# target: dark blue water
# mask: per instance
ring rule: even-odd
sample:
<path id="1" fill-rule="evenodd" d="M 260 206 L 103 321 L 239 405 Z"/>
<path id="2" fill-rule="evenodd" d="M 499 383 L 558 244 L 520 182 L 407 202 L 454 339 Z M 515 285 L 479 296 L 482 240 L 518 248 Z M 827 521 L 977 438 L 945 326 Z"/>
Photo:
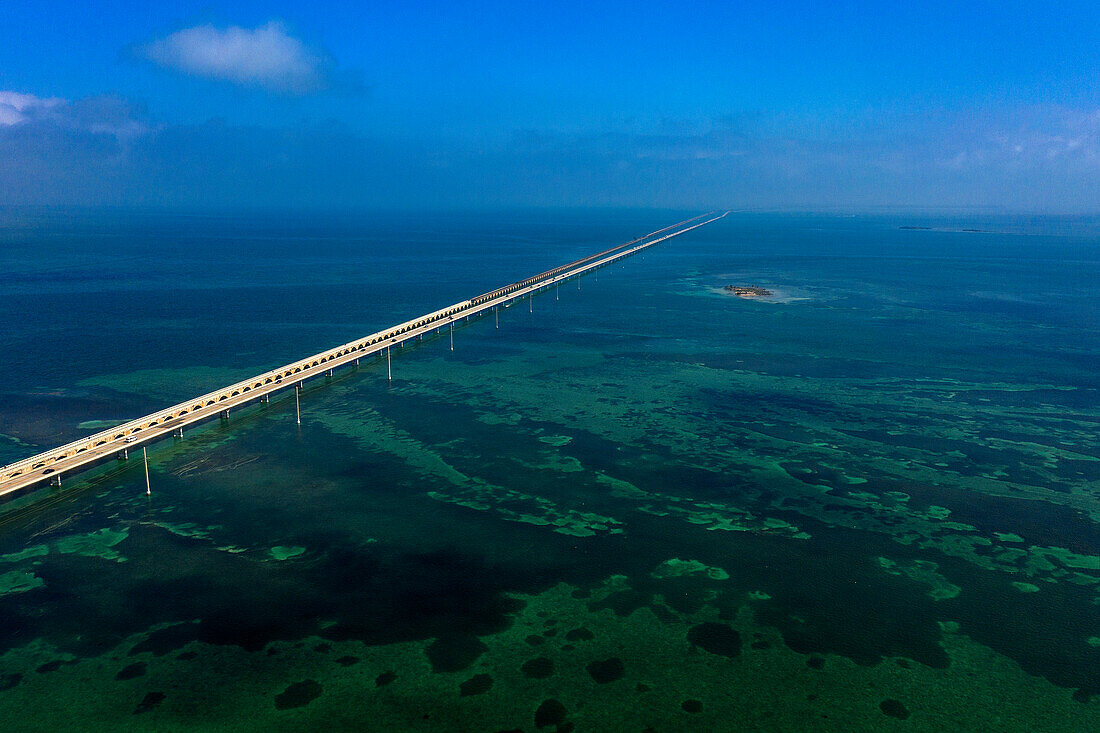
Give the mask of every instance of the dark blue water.
<path id="1" fill-rule="evenodd" d="M 24 729 L 151 727 L 442 729 L 840 729 L 1091 730 L 1100 715 L 1100 299 L 1100 228 L 1093 219 L 735 214 L 606 270 L 503 311 L 501 329 L 484 319 L 443 338 L 395 354 L 393 383 L 377 363 L 309 386 L 298 428 L 292 398 L 251 409 L 150 451 L 154 497 L 146 500 L 141 465 L 121 462 L 7 508 L 0 534 L 0 708 Z M 645 211 L 403 215 L 178 214 L 5 209 L 0 219 L 0 462 L 10 461 L 635 237 L 698 212 Z M 751 301 L 724 292 L 725 284 L 765 286 L 772 295 Z"/>

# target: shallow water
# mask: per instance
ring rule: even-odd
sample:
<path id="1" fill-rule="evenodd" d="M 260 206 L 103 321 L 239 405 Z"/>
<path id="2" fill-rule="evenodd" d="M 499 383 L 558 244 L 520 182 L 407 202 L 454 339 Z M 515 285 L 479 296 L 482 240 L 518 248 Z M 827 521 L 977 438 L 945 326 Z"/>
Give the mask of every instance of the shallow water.
<path id="1" fill-rule="evenodd" d="M 395 353 L 392 384 L 377 362 L 312 383 L 302 395 L 302 426 L 285 396 L 151 448 L 152 498 L 139 462 L 112 464 L 6 508 L 0 535 L 0 708 L 17 729 L 293 729 L 332 726 L 385 730 L 902 729 L 1094 730 L 1100 722 L 1100 299 L 1100 238 L 1093 220 L 854 218 L 736 214 L 563 288 L 456 331 L 454 352 L 445 336 Z M 20 210 L 1 217 L 0 356 L 8 379 L 0 395 L 0 462 L 94 431 L 97 421 L 130 418 L 685 218 L 678 212 L 526 212 L 495 216 L 194 217 Z M 720 292 L 727 283 L 764 285 L 777 297 L 747 301 Z"/>

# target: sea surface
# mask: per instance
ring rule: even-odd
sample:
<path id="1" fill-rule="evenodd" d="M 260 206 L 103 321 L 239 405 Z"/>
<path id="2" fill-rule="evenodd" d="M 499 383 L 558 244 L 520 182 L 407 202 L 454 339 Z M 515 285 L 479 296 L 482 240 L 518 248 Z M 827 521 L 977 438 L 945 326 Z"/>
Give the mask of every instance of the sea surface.
<path id="1" fill-rule="evenodd" d="M 0 720 L 4 731 L 116 730 L 645 731 L 1100 731 L 1100 220 L 1035 217 L 737 213 L 559 288 L 456 330 L 394 352 L 392 382 L 376 360 L 306 384 L 298 426 L 292 392 L 150 446 L 151 497 L 140 459 L 113 462 L 0 507 Z M 567 210 L 444 214 L 298 214 L 0 209 L 0 465 L 625 241 L 700 212 Z M 772 296 L 745 300 L 722 290 L 728 284 L 765 286 Z"/>

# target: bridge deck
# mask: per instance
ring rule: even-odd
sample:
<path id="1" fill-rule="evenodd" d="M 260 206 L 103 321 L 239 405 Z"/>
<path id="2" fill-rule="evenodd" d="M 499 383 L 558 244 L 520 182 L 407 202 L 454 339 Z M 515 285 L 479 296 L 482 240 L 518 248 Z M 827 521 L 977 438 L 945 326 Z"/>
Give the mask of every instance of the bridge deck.
<path id="1" fill-rule="evenodd" d="M 305 380 L 323 375 L 336 368 L 379 353 L 402 343 L 439 330 L 463 319 L 468 319 L 523 297 L 604 266 L 661 242 L 724 217 L 728 212 L 718 215 L 704 215 L 675 224 L 626 243 L 395 326 L 168 408 L 0 468 L 0 498 L 47 480 L 59 483 L 62 474 L 76 472 L 100 461 L 171 435 L 178 431 L 270 394 L 302 384 Z"/>

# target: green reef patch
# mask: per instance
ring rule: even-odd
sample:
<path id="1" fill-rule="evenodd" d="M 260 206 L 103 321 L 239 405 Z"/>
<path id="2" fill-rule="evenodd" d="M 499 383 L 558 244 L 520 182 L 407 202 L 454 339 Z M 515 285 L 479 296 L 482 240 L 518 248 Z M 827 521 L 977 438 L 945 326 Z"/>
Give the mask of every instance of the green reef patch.
<path id="1" fill-rule="evenodd" d="M 576 537 L 590 537 L 600 533 L 621 534 L 623 530 L 621 521 L 594 513 L 560 508 L 553 502 L 544 498 L 488 485 L 483 485 L 458 492 L 429 491 L 428 496 L 435 500 L 454 504 L 479 511 L 489 511 L 506 520 L 550 528 L 553 532 Z"/>
<path id="2" fill-rule="evenodd" d="M 43 580 L 32 573 L 21 571 L 8 571 L 10 572 L 0 573 L 0 596 L 5 595 L 23 593 L 46 585 Z"/>
<path id="3" fill-rule="evenodd" d="M 54 551 L 64 554 L 72 554 L 90 557 L 97 557 L 118 562 L 126 562 L 125 558 L 113 548 L 127 538 L 129 534 L 128 528 L 122 527 L 117 529 L 107 528 L 84 534 L 72 535 L 56 540 L 51 546 Z"/>
<path id="4" fill-rule="evenodd" d="M 651 572 L 651 576 L 658 579 L 674 578 L 693 575 L 700 575 L 715 580 L 728 580 L 730 576 L 725 570 L 719 567 L 713 567 L 696 560 L 684 560 L 677 558 L 673 558 L 662 563 Z"/>
<path id="5" fill-rule="evenodd" d="M 282 561 L 298 557 L 302 555 L 306 552 L 306 548 L 301 546 L 274 546 L 269 551 L 269 555 L 276 560 Z"/>
<path id="6" fill-rule="evenodd" d="M 540 436 L 538 440 L 548 445 L 556 447 L 561 447 L 570 443 L 573 439 L 569 436 L 556 435 L 554 436 Z"/>
<path id="7" fill-rule="evenodd" d="M 730 257 L 729 240 L 654 251 L 658 269 L 694 256 L 691 291 L 733 266 L 745 282 L 813 283 L 814 298 L 783 309 L 745 306 L 731 319 L 727 303 L 662 291 L 665 271 L 632 283 L 616 269 L 570 298 L 540 300 L 458 328 L 453 352 L 446 339 L 394 351 L 392 380 L 384 358 L 307 383 L 296 422 L 294 392 L 159 444 L 151 457 L 154 496 L 145 498 L 140 463 L 108 462 L 83 493 L 75 476 L 43 511 L 5 536 L 0 573 L 0 718 L 44 730 L 233 728 L 275 730 L 368 728 L 400 731 L 775 730 L 1100 731 L 1099 557 L 1100 397 L 1091 332 L 1065 315 L 1093 305 L 1092 280 L 1046 282 L 1031 303 L 974 302 L 972 279 L 1000 280 L 1015 259 L 981 255 L 946 268 L 941 231 L 930 267 L 919 252 L 891 246 L 887 257 Z M 100 378 L 100 385 L 159 402 L 235 381 L 220 368 L 152 370 Z M 300 326 L 281 322 L 216 357 L 245 364 Z M 860 248 L 890 236 L 880 221 L 851 220 L 844 227 L 870 227 Z M 66 422 L 122 415 L 95 405 Z M 414 305 L 377 290 L 378 300 L 403 313 Z M 356 310 L 327 329 L 359 328 Z M 1044 310 L 1055 316 L 1031 329 L 1025 320 Z M 737 249 L 757 246 L 737 230 Z M 640 295 L 645 312 L 625 310 Z"/>
<path id="8" fill-rule="evenodd" d="M 0 562 L 9 563 L 16 563 L 26 559 L 44 556 L 48 554 L 49 550 L 48 545 L 34 545 L 17 552 L 3 555 L 0 555 Z"/>
<path id="9" fill-rule="evenodd" d="M 772 517 L 760 518 L 748 510 L 728 503 L 699 501 L 685 497 L 646 491 L 625 480 L 601 472 L 596 475 L 596 481 L 607 487 L 612 497 L 644 502 L 635 508 L 640 512 L 660 517 L 672 516 L 693 524 L 702 526 L 709 530 L 778 533 L 797 539 L 809 539 L 810 535 L 794 525 L 782 519 Z"/>
<path id="10" fill-rule="evenodd" d="M 954 598 L 961 592 L 961 588 L 947 580 L 938 570 L 939 566 L 935 562 L 923 560 L 898 561 L 883 557 L 878 557 L 877 561 L 880 567 L 889 574 L 902 576 L 931 587 L 927 595 L 937 601 Z"/>

